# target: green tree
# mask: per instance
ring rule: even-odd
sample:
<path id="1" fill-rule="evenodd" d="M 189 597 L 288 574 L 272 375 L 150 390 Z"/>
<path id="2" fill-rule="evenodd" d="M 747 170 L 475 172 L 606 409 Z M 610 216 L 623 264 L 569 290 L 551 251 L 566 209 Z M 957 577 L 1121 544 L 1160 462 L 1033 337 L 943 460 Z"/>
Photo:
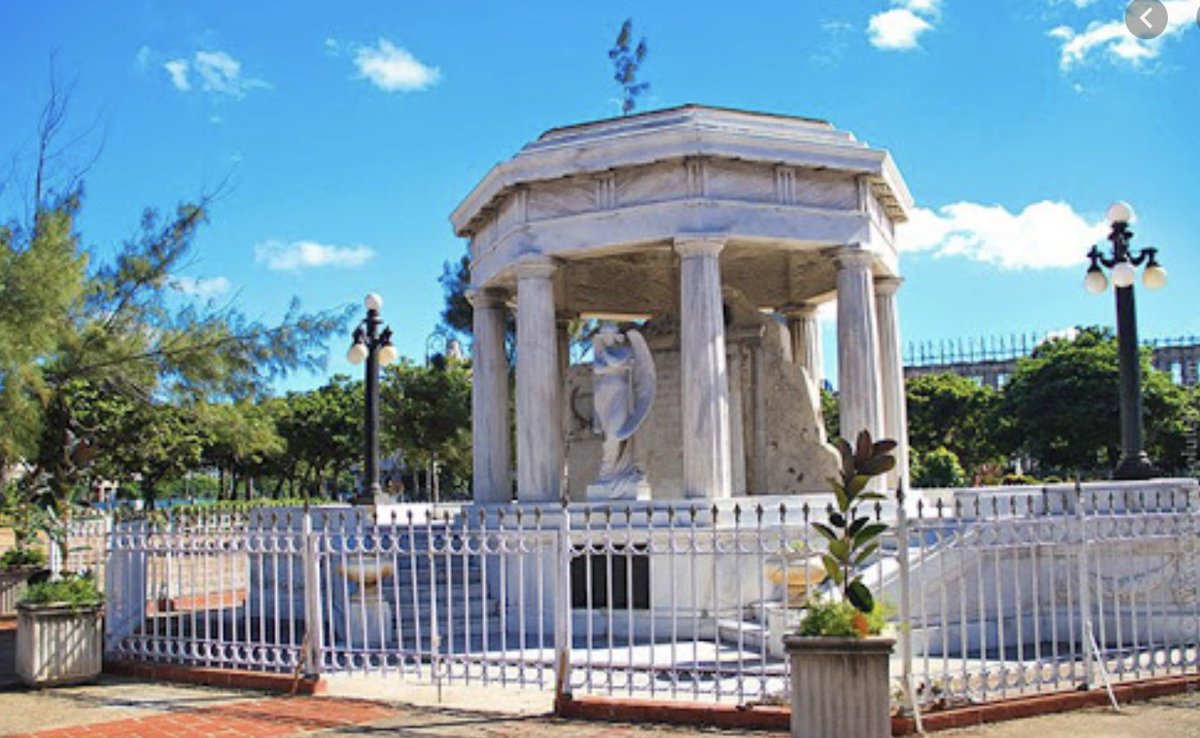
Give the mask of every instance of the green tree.
<path id="1" fill-rule="evenodd" d="M 464 254 L 456 263 L 444 262 L 439 282 L 443 290 L 444 302 L 441 314 L 441 325 L 451 335 L 471 336 L 473 329 L 473 312 L 472 307 L 466 295 L 470 282 L 470 254 Z"/>
<path id="2" fill-rule="evenodd" d="M 823 384 L 820 389 L 820 407 L 827 437 L 831 442 L 840 436 L 840 412 L 838 395 Z"/>
<path id="3" fill-rule="evenodd" d="M 63 319 L 82 296 L 87 258 L 80 250 L 73 224 L 81 202 L 80 192 L 75 191 L 52 197 L 46 206 L 37 210 L 31 226 L 23 226 L 15 221 L 0 226 L 0 416 L 5 420 L 0 426 L 0 471 L 35 453 L 43 408 L 49 390 L 42 369 L 45 358 L 53 354 L 71 328 Z"/>
<path id="4" fill-rule="evenodd" d="M 325 385 L 313 391 L 289 393 L 285 399 L 286 409 L 278 419 L 278 430 L 286 445 L 286 455 L 293 465 L 286 475 L 299 480 L 305 496 L 326 497 L 336 493 L 338 480 L 361 455 L 363 447 L 362 422 L 364 413 L 362 384 L 344 375 L 335 375 Z"/>
<path id="5" fill-rule="evenodd" d="M 197 415 L 197 420 L 208 429 L 208 441 L 204 448 L 204 460 L 218 471 L 218 498 L 237 499 L 239 482 L 244 486 L 244 498 L 248 500 L 255 496 L 255 479 L 270 473 L 278 478 L 273 496 L 278 497 L 288 469 L 284 459 L 286 447 L 277 426 L 282 408 L 278 401 L 269 399 L 257 402 L 247 400 L 231 403 L 218 403 L 205 406 Z"/>
<path id="6" fill-rule="evenodd" d="M 968 378 L 949 373 L 939 373 L 914 377 L 906 380 L 907 413 L 910 446 L 916 453 L 929 453 L 940 447 L 952 451 L 964 467 L 971 469 L 1002 456 L 997 445 L 996 430 L 1002 421 L 998 413 L 1000 394 L 991 388 L 980 384 Z"/>
<path id="7" fill-rule="evenodd" d="M 180 479 L 187 473 L 199 467 L 208 436 L 204 427 L 197 423 L 193 409 L 168 403 L 140 402 L 124 402 L 125 408 L 103 420 L 103 434 L 97 434 L 97 458 L 101 469 L 109 470 L 111 478 L 137 479 L 142 498 L 149 510 L 154 508 L 160 484 Z M 105 407 L 112 409 L 116 403 L 105 403 Z"/>
<path id="8" fill-rule="evenodd" d="M 207 399 L 252 397 L 264 393 L 274 379 L 298 368 L 313 369 L 323 367 L 325 338 L 344 328 L 349 310 L 302 314 L 296 302 L 276 327 L 250 321 L 233 308 L 220 309 L 179 300 L 171 287 L 174 274 L 187 264 L 195 234 L 205 219 L 212 195 L 179 206 L 168 216 L 147 209 L 136 232 L 105 261 L 94 257 L 110 249 L 84 249 L 75 229 L 83 198 L 78 174 L 55 179 L 47 163 L 61 154 L 63 106 L 51 93 L 53 115 L 44 115 L 39 131 L 31 216 L 26 223 L 13 216 L 0 237 L 0 303 L 13 302 L 25 324 L 12 323 L 6 311 L 0 341 L 0 396 L 20 420 L 0 430 L 5 463 L 21 457 L 33 467 L 22 479 L 25 497 L 58 517 L 64 512 L 72 491 L 101 451 L 112 452 L 86 401 L 89 396 L 130 403 L 129 416 L 176 431 L 184 420 L 163 409 L 172 402 L 185 405 Z M 150 475 L 169 476 L 175 467 L 169 453 L 161 449 L 157 462 L 167 470 L 148 469 Z M 26 288 L 49 278 L 52 287 L 44 298 L 30 297 Z M 37 333 L 36 337 L 15 339 L 16 332 Z M 134 461 L 113 458 L 112 465 Z"/>
<path id="9" fill-rule="evenodd" d="M 381 387 L 381 423 L 386 437 L 392 447 L 402 452 L 409 465 L 425 467 L 434 459 L 460 488 L 471 476 L 471 372 L 465 363 L 438 359 L 425 367 L 405 361 L 387 368 Z"/>
<path id="10" fill-rule="evenodd" d="M 1081 329 L 1075 339 L 1053 338 L 1038 346 L 1031 355 L 1020 360 L 1003 394 L 1001 410 L 1011 423 L 1006 432 L 1008 446 L 1032 457 L 1043 475 L 1081 473 L 1103 477 L 1118 462 L 1120 451 L 1119 380 L 1117 341 L 1109 330 L 1093 327 Z M 1166 471 L 1182 468 L 1187 441 L 1188 404 L 1185 390 L 1173 384 L 1168 376 L 1151 368 L 1149 348 L 1140 355 L 1146 443 L 1146 449 L 1152 460 Z"/>
<path id="11" fill-rule="evenodd" d="M 914 486 L 920 488 L 943 488 L 960 487 L 966 484 L 966 475 L 957 455 L 941 445 L 925 453 L 914 451 L 911 455 L 911 473 Z"/>

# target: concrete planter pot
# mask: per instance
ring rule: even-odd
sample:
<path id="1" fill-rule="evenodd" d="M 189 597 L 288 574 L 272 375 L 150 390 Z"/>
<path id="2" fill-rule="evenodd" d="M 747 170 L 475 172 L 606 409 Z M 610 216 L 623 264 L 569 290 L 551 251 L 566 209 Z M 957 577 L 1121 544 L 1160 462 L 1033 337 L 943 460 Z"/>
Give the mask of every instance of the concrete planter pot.
<path id="1" fill-rule="evenodd" d="M 783 639 L 791 666 L 791 735 L 795 738 L 829 738 L 833 736 L 860 738 L 888 738 L 891 734 L 889 676 L 889 659 L 895 640 L 884 638 L 805 637 L 793 635 Z"/>
<path id="2" fill-rule="evenodd" d="M 25 684 L 31 686 L 53 686 L 79 683 L 94 680 L 102 671 L 103 637 L 102 605 L 78 606 L 63 604 L 34 605 L 19 604 L 18 609 L 18 622 L 16 662 L 18 675 Z"/>
<path id="3" fill-rule="evenodd" d="M 32 564 L 0 569 L 0 616 L 15 616 L 17 603 L 22 598 L 27 587 L 27 582 L 30 577 L 43 569 L 41 566 Z"/>

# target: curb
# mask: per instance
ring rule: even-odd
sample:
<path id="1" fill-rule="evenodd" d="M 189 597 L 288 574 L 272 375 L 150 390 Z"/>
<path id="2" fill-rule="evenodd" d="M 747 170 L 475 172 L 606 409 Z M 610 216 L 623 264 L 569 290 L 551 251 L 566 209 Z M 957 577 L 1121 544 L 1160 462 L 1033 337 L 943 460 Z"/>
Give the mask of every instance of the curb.
<path id="1" fill-rule="evenodd" d="M 790 708 L 783 706 L 764 706 L 744 707 L 720 704 L 691 704 L 665 700 L 631 699 L 587 696 L 561 699 L 555 703 L 555 713 L 558 717 L 611 722 L 671 724 L 786 732 L 790 729 Z M 1093 690 L 1036 695 L 922 714 L 924 731 L 933 732 L 1086 708 L 1108 706 L 1109 700 L 1106 690 Z M 1151 679 L 1134 683 L 1113 685 L 1114 694 L 1121 705 L 1200 689 L 1200 674 Z M 916 734 L 915 722 L 910 716 L 892 716 L 892 735 L 899 736 Z"/>
<path id="2" fill-rule="evenodd" d="M 161 681 L 309 696 L 325 693 L 326 683 L 319 677 L 303 677 L 296 679 L 288 674 L 283 674 L 140 662 L 125 660 L 105 660 L 104 665 L 104 674 L 129 677 L 154 681 Z"/>
<path id="3" fill-rule="evenodd" d="M 1110 704 L 1107 692 L 1101 688 L 1087 691 L 1066 692 L 1015 698 L 989 704 L 958 708 L 922 715 L 923 726 L 927 732 L 966 727 L 1093 707 L 1104 707 Z M 1124 684 L 1114 684 L 1112 688 L 1118 703 L 1122 705 L 1200 689 L 1200 674 L 1159 678 Z M 910 735 L 917 733 L 912 717 L 893 717 L 893 735 Z"/>

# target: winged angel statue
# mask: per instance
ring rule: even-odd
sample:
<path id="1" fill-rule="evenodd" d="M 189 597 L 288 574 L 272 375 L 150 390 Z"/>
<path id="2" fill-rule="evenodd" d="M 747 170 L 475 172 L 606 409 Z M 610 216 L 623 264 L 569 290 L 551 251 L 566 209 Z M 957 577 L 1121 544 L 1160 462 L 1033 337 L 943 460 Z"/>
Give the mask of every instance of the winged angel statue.
<path id="1" fill-rule="evenodd" d="M 649 498 L 649 486 L 642 471 L 634 463 L 633 436 L 648 415 L 656 393 L 656 375 L 653 357 L 643 336 L 636 329 L 621 333 L 614 324 L 604 324 L 593 338 L 593 367 L 594 429 L 604 435 L 603 450 L 598 479 L 588 487 L 588 499 L 593 500 L 615 500 Z"/>

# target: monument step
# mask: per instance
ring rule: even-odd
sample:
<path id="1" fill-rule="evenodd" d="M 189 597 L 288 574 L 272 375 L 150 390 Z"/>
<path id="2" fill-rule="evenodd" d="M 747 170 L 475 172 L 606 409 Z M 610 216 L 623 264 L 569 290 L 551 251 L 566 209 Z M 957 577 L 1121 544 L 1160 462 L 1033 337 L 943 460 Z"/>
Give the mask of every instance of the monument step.
<path id="1" fill-rule="evenodd" d="M 717 621 L 717 627 L 718 639 L 722 642 L 737 647 L 741 650 L 753 651 L 767 649 L 769 640 L 769 632 L 765 626 L 751 621 L 730 619 L 722 619 Z"/>

